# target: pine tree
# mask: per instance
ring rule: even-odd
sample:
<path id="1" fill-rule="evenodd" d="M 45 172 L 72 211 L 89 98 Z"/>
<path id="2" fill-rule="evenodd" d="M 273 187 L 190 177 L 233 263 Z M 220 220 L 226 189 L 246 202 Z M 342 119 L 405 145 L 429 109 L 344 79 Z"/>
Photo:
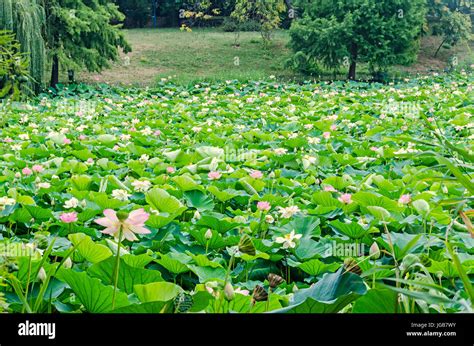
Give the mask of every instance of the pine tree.
<path id="1" fill-rule="evenodd" d="M 123 14 L 119 12 L 118 7 L 109 0 L 44 0 L 47 22 L 47 42 L 52 62 L 51 86 L 55 86 L 58 82 L 60 65 L 69 70 L 84 68 L 92 72 L 98 72 L 109 65 L 109 61 L 116 61 L 118 57 L 118 47 L 122 48 L 128 53 L 131 49 L 120 30 L 120 24 L 114 24 L 124 20 Z"/>
<path id="2" fill-rule="evenodd" d="M 425 18 L 426 8 L 425 0 L 330 0 L 298 0 L 298 13 L 302 13 L 301 18 L 293 23 L 290 31 L 291 39 L 291 45 L 296 54 L 303 55 L 309 60 L 321 61 L 326 67 L 337 68 L 343 64 L 349 68 L 348 79 L 355 79 L 357 62 L 367 62 L 371 71 L 376 72 L 394 64 L 407 64 L 415 60 L 418 47 L 418 41 Z"/>

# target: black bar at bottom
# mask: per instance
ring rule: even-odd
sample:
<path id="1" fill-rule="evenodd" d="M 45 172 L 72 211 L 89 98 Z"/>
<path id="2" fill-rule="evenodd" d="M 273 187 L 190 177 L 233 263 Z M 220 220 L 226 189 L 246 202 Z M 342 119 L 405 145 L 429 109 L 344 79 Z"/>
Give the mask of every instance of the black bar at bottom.
<path id="1" fill-rule="evenodd" d="M 424 345 L 474 345 L 474 314 L 448 314 L 426 315 L 327 314 L 323 315 L 309 314 L 257 314 L 253 315 L 223 314 L 142 315 L 129 314 L 125 315 L 103 314 L 62 314 L 48 315 L 2 314 L 0 318 L 0 346 L 27 344 L 32 345 L 109 345 L 142 345 L 146 344 L 161 345 L 195 345 L 199 344 L 216 345 L 284 344 L 289 345 L 405 345 L 409 344 Z M 54 339 L 52 326 L 43 323 L 54 323 Z M 47 335 L 30 335 L 41 333 Z"/>

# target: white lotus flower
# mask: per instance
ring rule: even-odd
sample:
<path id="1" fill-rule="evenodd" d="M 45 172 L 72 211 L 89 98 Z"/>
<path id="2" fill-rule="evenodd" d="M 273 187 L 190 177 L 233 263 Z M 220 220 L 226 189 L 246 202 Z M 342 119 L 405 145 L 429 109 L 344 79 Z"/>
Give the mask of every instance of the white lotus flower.
<path id="1" fill-rule="evenodd" d="M 298 212 L 300 211 L 299 207 L 297 206 L 290 206 L 283 208 L 284 207 L 279 207 L 279 212 L 281 217 L 286 219 L 290 218 Z"/>
<path id="2" fill-rule="evenodd" d="M 65 209 L 69 209 L 78 207 L 79 205 L 79 200 L 77 198 L 73 197 L 72 198 L 66 201 L 63 206 Z"/>
<path id="3" fill-rule="evenodd" d="M 282 155 L 286 154 L 288 150 L 285 148 L 278 148 L 274 150 L 274 153 L 277 155 Z"/>
<path id="4" fill-rule="evenodd" d="M 151 187 L 151 182 L 147 180 L 142 180 L 144 181 L 138 180 L 133 181 L 131 184 L 136 192 L 144 192 L 148 191 Z"/>
<path id="5" fill-rule="evenodd" d="M 301 234 L 295 234 L 295 231 L 293 230 L 288 234 L 287 234 L 282 237 L 278 237 L 274 240 L 278 243 L 280 244 L 284 244 L 281 246 L 285 249 L 290 248 L 295 248 L 296 245 L 295 240 L 299 240 L 302 236 Z"/>
<path id="6" fill-rule="evenodd" d="M 16 200 L 5 196 L 4 197 L 0 197 L 0 211 L 4 209 L 6 207 L 4 206 L 13 205 L 16 203 Z"/>
<path id="7" fill-rule="evenodd" d="M 131 196 L 126 190 L 120 189 L 116 189 L 112 191 L 112 197 L 118 200 L 123 201 L 128 201 L 129 197 Z"/>
<path id="8" fill-rule="evenodd" d="M 141 155 L 141 156 L 139 160 L 141 163 L 145 163 L 149 161 L 149 155 L 145 154 Z"/>

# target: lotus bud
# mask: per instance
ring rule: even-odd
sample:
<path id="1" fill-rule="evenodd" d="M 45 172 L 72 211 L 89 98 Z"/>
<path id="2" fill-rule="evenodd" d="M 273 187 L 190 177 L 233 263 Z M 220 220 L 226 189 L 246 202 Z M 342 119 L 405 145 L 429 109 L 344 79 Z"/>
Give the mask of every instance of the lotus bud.
<path id="1" fill-rule="evenodd" d="M 194 219 L 199 220 L 201 217 L 201 215 L 197 209 L 195 213 L 194 212 L 194 217 L 193 217 Z"/>
<path id="2" fill-rule="evenodd" d="M 206 240 L 210 240 L 211 239 L 213 235 L 211 229 L 208 229 L 205 233 L 205 235 L 204 236 Z"/>
<path id="3" fill-rule="evenodd" d="M 448 194 L 449 192 L 447 186 L 446 188 L 446 184 L 445 186 L 443 183 L 442 188 L 443 193 Z"/>
<path id="4" fill-rule="evenodd" d="M 374 259 L 378 259 L 380 256 L 380 250 L 377 243 L 376 242 L 372 242 L 374 243 L 370 246 L 369 252 L 369 256 L 373 258 Z"/>
<path id="5" fill-rule="evenodd" d="M 226 300 L 230 301 L 234 299 L 235 295 L 234 289 L 233 288 L 231 284 L 232 283 L 227 282 L 224 288 L 224 295 L 226 299 Z"/>
<path id="6" fill-rule="evenodd" d="M 71 268 L 73 263 L 72 262 L 71 258 L 69 257 L 63 262 L 63 266 L 66 270 L 67 269 Z"/>
<path id="7" fill-rule="evenodd" d="M 42 266 L 38 272 L 37 279 L 43 282 L 46 280 L 47 275 L 45 270 Z"/>

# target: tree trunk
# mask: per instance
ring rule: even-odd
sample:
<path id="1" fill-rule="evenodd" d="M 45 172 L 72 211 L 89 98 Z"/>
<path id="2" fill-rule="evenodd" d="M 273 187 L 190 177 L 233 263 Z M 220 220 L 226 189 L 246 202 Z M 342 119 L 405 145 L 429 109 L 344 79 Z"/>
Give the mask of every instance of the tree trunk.
<path id="1" fill-rule="evenodd" d="M 446 41 L 446 39 L 444 39 L 439 46 L 436 51 L 434 55 L 434 58 L 436 58 L 440 50 Z"/>
<path id="2" fill-rule="evenodd" d="M 57 55 L 54 55 L 53 58 L 50 86 L 54 88 L 56 87 L 56 86 L 59 82 L 59 60 Z"/>
<path id="3" fill-rule="evenodd" d="M 358 55 L 358 49 L 357 44 L 353 43 L 352 44 L 350 50 L 351 58 L 351 62 L 349 70 L 348 77 L 351 80 L 355 80 L 356 78 L 356 67 Z"/>

